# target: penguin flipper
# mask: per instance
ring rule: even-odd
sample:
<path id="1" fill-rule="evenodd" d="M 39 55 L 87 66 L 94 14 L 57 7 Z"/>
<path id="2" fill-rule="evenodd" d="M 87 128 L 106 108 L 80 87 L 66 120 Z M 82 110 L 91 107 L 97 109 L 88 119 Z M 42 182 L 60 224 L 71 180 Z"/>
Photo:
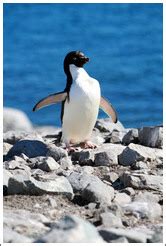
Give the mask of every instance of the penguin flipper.
<path id="1" fill-rule="evenodd" d="M 117 123 L 117 114 L 115 110 L 111 104 L 103 97 L 101 97 L 100 102 L 100 107 L 109 117 L 110 115 L 114 123 Z"/>
<path id="2" fill-rule="evenodd" d="M 66 92 L 62 91 L 64 92 L 60 92 L 58 93 L 52 94 L 42 99 L 33 107 L 33 111 L 35 111 L 42 108 L 50 105 L 53 104 L 64 101 L 65 100 L 67 96 L 67 92 Z"/>

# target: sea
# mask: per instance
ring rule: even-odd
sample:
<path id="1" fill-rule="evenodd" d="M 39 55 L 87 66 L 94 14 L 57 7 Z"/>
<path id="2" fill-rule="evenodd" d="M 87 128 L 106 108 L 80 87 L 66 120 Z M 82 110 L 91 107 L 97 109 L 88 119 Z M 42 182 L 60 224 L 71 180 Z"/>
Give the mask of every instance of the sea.
<path id="1" fill-rule="evenodd" d="M 61 105 L 59 104 L 46 107 L 36 112 L 32 112 L 33 106 L 41 99 L 50 94 L 61 91 L 65 88 L 66 81 L 66 77 L 63 70 L 63 60 L 67 53 L 74 50 L 79 50 L 83 52 L 90 58 L 90 62 L 85 65 L 85 69 L 89 74 L 100 82 L 102 95 L 108 99 L 117 111 L 119 121 L 127 128 L 147 126 L 162 125 L 163 119 L 163 3 L 63 3 L 35 3 L 3 3 L 3 95 L 4 107 L 10 107 L 20 109 L 26 113 L 34 125 L 44 125 L 61 126 L 60 115 Z M 106 118 L 107 116 L 101 111 L 98 118 Z"/>

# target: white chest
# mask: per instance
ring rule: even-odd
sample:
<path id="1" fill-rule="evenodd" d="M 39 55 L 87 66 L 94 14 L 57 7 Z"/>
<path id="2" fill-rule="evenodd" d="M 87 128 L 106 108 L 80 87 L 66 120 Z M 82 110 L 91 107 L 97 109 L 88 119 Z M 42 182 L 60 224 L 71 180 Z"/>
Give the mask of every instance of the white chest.
<path id="1" fill-rule="evenodd" d="M 70 102 L 66 101 L 64 110 L 63 125 L 63 134 L 65 139 L 69 140 L 82 141 L 90 136 L 96 121 L 98 115 L 100 100 L 100 87 L 98 81 L 92 78 L 88 75 L 84 69 L 80 68 L 75 70 L 71 72 L 73 78 L 73 82 L 70 91 Z"/>

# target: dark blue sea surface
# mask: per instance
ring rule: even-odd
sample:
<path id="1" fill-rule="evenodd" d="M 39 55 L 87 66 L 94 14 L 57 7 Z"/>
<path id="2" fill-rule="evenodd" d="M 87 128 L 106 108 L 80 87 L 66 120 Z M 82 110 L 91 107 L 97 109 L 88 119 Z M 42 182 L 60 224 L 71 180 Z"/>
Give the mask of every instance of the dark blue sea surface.
<path id="1" fill-rule="evenodd" d="M 139 127 L 147 125 L 155 125 L 162 124 L 162 78 L 163 74 L 162 67 L 162 32 L 163 28 L 162 17 L 162 4 L 136 4 L 132 3 L 114 4 L 93 4 L 5 4 L 4 5 L 4 82 L 3 86 L 4 92 L 4 106 L 17 108 L 22 110 L 26 113 L 34 124 L 41 125 L 60 125 L 60 105 L 54 105 L 42 109 L 36 112 L 32 112 L 32 108 L 37 101 L 49 94 L 64 90 L 66 79 L 63 69 L 63 59 L 68 52 L 74 50 L 82 50 L 91 60 L 85 67 L 88 73 L 100 82 L 102 93 L 114 106 L 118 112 L 119 120 L 123 123 L 125 127 Z M 104 113 L 100 112 L 99 117 L 107 117 Z"/>

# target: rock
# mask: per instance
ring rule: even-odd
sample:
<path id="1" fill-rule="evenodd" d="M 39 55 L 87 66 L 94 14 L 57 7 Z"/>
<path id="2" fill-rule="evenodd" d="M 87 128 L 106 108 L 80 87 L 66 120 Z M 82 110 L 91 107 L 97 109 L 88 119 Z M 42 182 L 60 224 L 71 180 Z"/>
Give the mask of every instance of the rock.
<path id="1" fill-rule="evenodd" d="M 81 194 L 82 198 L 86 201 L 89 202 L 93 202 L 97 203 L 106 204 L 110 205 L 112 200 L 113 200 L 114 196 L 114 191 L 113 187 L 111 187 L 105 184 L 97 177 L 96 178 L 96 179 L 88 184 L 83 190 Z"/>
<path id="2" fill-rule="evenodd" d="M 112 227 L 116 228 L 123 227 L 122 221 L 120 217 L 115 216 L 113 213 L 109 212 L 105 212 L 100 214 L 101 221 L 103 226 L 109 228 L 107 227 Z"/>
<path id="3" fill-rule="evenodd" d="M 60 159 L 60 167 L 64 170 L 69 170 L 73 169 L 73 165 L 71 159 L 68 157 L 62 157 L 64 158 Z"/>
<path id="4" fill-rule="evenodd" d="M 148 238 L 150 239 L 146 242 L 151 243 L 162 243 L 163 241 L 163 226 L 161 225 L 156 225 L 155 228 L 154 232 L 151 238 Z"/>
<path id="5" fill-rule="evenodd" d="M 123 192 L 130 196 L 134 196 L 135 194 L 135 192 L 133 188 L 131 187 L 127 187 L 120 192 Z"/>
<path id="6" fill-rule="evenodd" d="M 8 194 L 8 182 L 9 180 L 12 176 L 11 172 L 7 171 L 9 170 L 3 169 L 3 194 L 6 195 Z"/>
<path id="7" fill-rule="evenodd" d="M 141 202 L 141 201 L 145 202 L 149 202 L 158 203 L 160 199 L 159 195 L 155 194 L 151 193 L 153 192 L 146 191 L 142 192 L 141 191 L 135 196 L 134 201 L 138 201 Z"/>
<path id="8" fill-rule="evenodd" d="M 7 131 L 9 132 L 3 133 L 3 141 L 13 145 L 20 140 L 35 140 L 42 141 L 43 143 L 43 138 L 40 136 L 42 135 L 40 135 L 35 132 L 18 131 L 17 131 Z"/>
<path id="9" fill-rule="evenodd" d="M 55 161 L 59 161 L 61 158 L 66 157 L 67 157 L 68 153 L 67 155 L 67 151 L 60 147 L 55 146 L 54 144 L 50 144 L 48 147 L 47 156 L 49 156 L 53 157 Z"/>
<path id="10" fill-rule="evenodd" d="M 163 144 L 163 127 L 156 126 L 154 127 L 144 127 L 140 129 L 139 134 L 139 138 L 140 144 L 144 145 L 149 147 L 162 148 Z"/>
<path id="11" fill-rule="evenodd" d="M 68 215 L 63 218 L 56 224 L 52 230 L 42 237 L 35 241 L 35 243 L 102 243 L 104 242 L 98 233 L 96 228 L 92 224 L 87 221 L 77 217 L 74 215 Z"/>
<path id="12" fill-rule="evenodd" d="M 46 200 L 48 203 L 52 208 L 56 208 L 58 206 L 56 201 L 55 198 L 49 197 L 48 195 L 48 198 Z"/>
<path id="13" fill-rule="evenodd" d="M 18 194 L 27 194 L 28 192 L 27 188 L 26 181 L 29 181 L 30 177 L 30 173 L 25 170 L 17 169 L 15 170 L 13 170 L 12 173 L 13 175 L 9 178 L 8 183 L 8 193 L 9 195 Z"/>
<path id="14" fill-rule="evenodd" d="M 106 174 L 104 177 L 105 180 L 109 182 L 113 183 L 119 178 L 118 174 L 114 172 L 109 172 L 111 173 Z"/>
<path id="15" fill-rule="evenodd" d="M 81 151 L 77 151 L 72 153 L 71 160 L 74 162 L 79 162 L 80 165 L 93 165 L 94 155 L 94 153 L 90 150 L 83 150 Z"/>
<path id="16" fill-rule="evenodd" d="M 16 142 L 12 148 L 9 151 L 7 155 L 7 158 L 11 158 L 16 155 L 16 156 L 20 156 L 23 152 L 27 157 L 31 158 L 39 156 L 46 156 L 48 149 L 47 145 L 40 141 L 36 140 L 21 140 L 17 142 Z"/>
<path id="17" fill-rule="evenodd" d="M 8 188 L 8 194 L 12 194 L 10 195 L 16 194 L 35 195 L 41 195 L 49 193 L 54 194 L 60 194 L 64 195 L 70 199 L 74 198 L 73 197 L 73 192 L 72 188 L 70 184 L 66 178 L 62 176 L 58 176 L 53 180 L 48 180 L 46 179 L 42 181 L 38 181 L 38 180 L 34 178 L 29 176 L 24 170 L 13 170 L 18 172 L 10 178 L 9 177 Z"/>
<path id="18" fill-rule="evenodd" d="M 116 238 L 118 239 L 112 240 L 111 239 L 110 243 L 129 243 L 129 242 L 126 237 L 122 237 L 124 236 L 120 237 Z"/>
<path id="19" fill-rule="evenodd" d="M 22 111 L 17 109 L 5 107 L 4 109 L 3 107 L 3 131 L 6 132 L 10 130 L 18 130 L 29 131 L 33 128 L 31 123 L 26 114 Z"/>
<path id="20" fill-rule="evenodd" d="M 90 166 L 83 166 L 82 168 L 82 172 L 86 173 L 87 174 L 92 174 L 94 172 L 94 168 Z"/>
<path id="21" fill-rule="evenodd" d="M 6 226 L 3 230 L 3 242 L 6 243 L 30 243 L 35 239 L 27 237 L 22 235 L 19 233 L 18 233 L 12 229 L 7 227 Z"/>
<path id="22" fill-rule="evenodd" d="M 125 237 L 129 242 L 130 243 L 146 243 L 148 238 L 151 238 L 146 233 L 137 231 L 138 230 L 131 229 L 115 228 L 111 228 L 109 229 L 103 229 L 99 230 L 100 235 L 102 236 L 105 241 L 109 242 L 113 240 L 117 240 L 118 238 Z"/>
<path id="23" fill-rule="evenodd" d="M 122 153 L 125 148 L 125 147 L 119 144 L 115 144 L 107 143 L 102 146 L 98 147 L 94 152 L 95 153 L 95 157 L 94 161 L 96 166 L 105 165 L 118 164 L 118 155 L 120 155 Z"/>
<path id="24" fill-rule="evenodd" d="M 32 213 L 26 210 L 20 210 L 22 209 L 16 210 L 14 210 L 4 209 L 3 216 L 4 228 L 8 228 L 11 229 L 17 233 L 18 233 L 25 237 L 36 237 L 40 235 L 41 234 L 45 233 L 50 230 L 49 229 L 48 227 L 43 224 L 48 223 L 49 220 L 43 215 L 42 214 Z M 13 241 L 16 242 L 14 239 L 13 237 Z"/>
<path id="25" fill-rule="evenodd" d="M 12 145 L 8 143 L 5 143 L 4 141 L 3 146 L 3 155 L 6 155 L 12 147 Z"/>
<path id="26" fill-rule="evenodd" d="M 47 137 L 53 138 L 55 137 L 60 133 L 61 129 L 62 128 L 51 126 L 38 126 L 34 127 L 35 131 L 43 137 L 49 138 Z"/>
<path id="27" fill-rule="evenodd" d="M 148 169 L 148 165 L 144 162 L 143 161 L 139 161 L 135 163 L 130 167 L 134 170 L 137 170 Z"/>
<path id="28" fill-rule="evenodd" d="M 112 161 L 113 157 L 112 159 L 110 154 L 109 156 L 109 152 L 99 152 L 101 153 L 97 153 L 95 154 L 95 158 L 94 160 L 95 166 L 108 166 L 113 163 L 113 159 Z"/>
<path id="29" fill-rule="evenodd" d="M 130 187 L 138 189 L 146 189 L 162 191 L 163 184 L 163 180 L 162 176 L 158 176 L 142 174 L 132 173 L 132 176 L 129 172 L 125 171 L 120 177 L 120 181 L 123 183 L 124 187 Z"/>
<path id="30" fill-rule="evenodd" d="M 17 161 L 13 160 L 9 161 L 5 161 L 4 164 L 5 169 L 10 170 L 18 169 L 27 170 L 25 171 L 30 172 L 30 167 L 26 165 L 26 162 L 20 158 L 22 161 Z"/>
<path id="31" fill-rule="evenodd" d="M 130 196 L 125 193 L 118 193 L 115 195 L 114 202 L 115 202 L 119 204 L 119 205 L 124 204 L 131 202 L 131 200 Z"/>
<path id="32" fill-rule="evenodd" d="M 29 165 L 33 168 L 37 168 L 47 172 L 53 171 L 58 169 L 61 166 L 51 157 L 47 157 L 39 156 L 41 157 L 31 158 L 30 160 L 31 164 Z"/>
<path id="33" fill-rule="evenodd" d="M 94 181 L 96 181 L 96 177 L 98 181 L 98 178 L 97 177 L 93 175 L 89 175 L 85 173 L 79 173 L 74 171 L 74 172 L 71 173 L 67 178 L 69 181 L 72 187 L 74 192 L 82 192 L 83 189 L 90 183 Z"/>
<path id="34" fill-rule="evenodd" d="M 142 202 L 136 201 L 133 202 L 128 204 L 124 204 L 123 207 L 124 211 L 128 213 L 130 212 L 130 213 L 134 214 L 139 218 L 143 219 L 146 218 L 150 220 L 158 219 L 162 214 L 162 210 L 160 205 L 158 203 L 152 202 L 146 202 L 140 201 Z"/>
<path id="35" fill-rule="evenodd" d="M 112 132 L 114 130 L 123 131 L 124 129 L 123 125 L 118 121 L 117 123 L 113 123 L 110 118 L 104 118 L 106 119 L 101 119 L 97 120 L 95 127 L 101 131 L 99 132 Z"/>
<path id="36" fill-rule="evenodd" d="M 108 142 L 116 144 L 118 144 L 122 143 L 122 140 L 127 131 L 127 130 L 120 131 L 114 130 L 113 130 L 110 135 L 107 136 L 106 139 L 107 144 Z"/>
<path id="37" fill-rule="evenodd" d="M 129 146 L 124 149 L 122 153 L 118 156 L 119 162 L 119 164 L 126 166 L 131 165 L 138 161 L 152 161 L 157 159 L 157 157 L 162 156 L 162 152 L 158 149 L 154 149 L 147 147 L 136 144 L 131 143 Z"/>
<path id="38" fill-rule="evenodd" d="M 131 143 L 136 143 L 137 145 L 138 141 L 138 129 L 133 129 L 129 130 L 123 137 L 122 142 L 124 145 L 129 145 Z"/>

